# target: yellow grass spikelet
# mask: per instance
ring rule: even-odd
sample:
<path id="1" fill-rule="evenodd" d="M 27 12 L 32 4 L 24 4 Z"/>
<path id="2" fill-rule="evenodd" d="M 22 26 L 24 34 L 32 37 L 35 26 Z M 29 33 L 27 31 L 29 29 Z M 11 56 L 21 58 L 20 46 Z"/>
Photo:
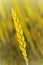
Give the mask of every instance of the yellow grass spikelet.
<path id="1" fill-rule="evenodd" d="M 19 45 L 19 48 L 22 53 L 23 57 L 26 62 L 26 65 L 28 65 L 28 60 L 26 50 L 26 42 L 24 38 L 22 27 L 18 18 L 16 15 L 16 12 L 15 14 L 13 9 L 11 9 L 12 13 L 12 17 L 14 21 L 14 25 L 16 30 L 17 37 Z"/>

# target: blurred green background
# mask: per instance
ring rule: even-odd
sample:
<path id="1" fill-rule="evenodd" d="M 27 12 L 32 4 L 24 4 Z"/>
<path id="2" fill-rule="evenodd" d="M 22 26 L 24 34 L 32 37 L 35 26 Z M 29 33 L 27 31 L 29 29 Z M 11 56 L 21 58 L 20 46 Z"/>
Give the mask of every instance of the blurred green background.
<path id="1" fill-rule="evenodd" d="M 43 1 L 41 0 L 36 1 L 38 0 L 31 0 L 33 1 L 29 0 L 0 0 L 0 65 L 26 65 L 25 60 L 24 60 L 22 55 L 19 49 L 18 43 L 16 37 L 16 33 L 15 29 L 14 24 L 11 13 L 11 8 L 13 8 L 17 15 L 21 21 L 20 20 L 22 27 L 23 31 L 26 43 L 27 43 L 27 47 L 26 48 L 28 57 L 29 65 L 43 65 Z"/>

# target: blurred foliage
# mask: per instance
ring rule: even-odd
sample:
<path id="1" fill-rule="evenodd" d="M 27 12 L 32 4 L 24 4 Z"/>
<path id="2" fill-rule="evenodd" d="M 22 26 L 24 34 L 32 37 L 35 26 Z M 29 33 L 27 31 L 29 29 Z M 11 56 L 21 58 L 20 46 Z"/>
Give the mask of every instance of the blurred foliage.
<path id="1" fill-rule="evenodd" d="M 19 18 L 20 22 L 20 23 L 22 26 L 23 32 L 25 39 L 27 47 L 26 47 L 29 60 L 29 65 L 32 65 L 31 62 L 32 61 L 34 60 L 41 63 L 38 64 L 42 65 L 41 64 L 43 61 L 43 1 L 41 0 L 36 1 L 38 0 L 31 0 L 33 1 L 29 0 L 0 0 L 0 65 L 26 65 L 26 64 L 21 53 L 19 49 L 18 42 L 16 36 L 16 31 L 14 26 L 14 22 L 12 18 L 11 12 L 11 8 L 13 8 L 16 13 L 18 18 Z M 34 61 L 33 64 L 35 63 Z"/>

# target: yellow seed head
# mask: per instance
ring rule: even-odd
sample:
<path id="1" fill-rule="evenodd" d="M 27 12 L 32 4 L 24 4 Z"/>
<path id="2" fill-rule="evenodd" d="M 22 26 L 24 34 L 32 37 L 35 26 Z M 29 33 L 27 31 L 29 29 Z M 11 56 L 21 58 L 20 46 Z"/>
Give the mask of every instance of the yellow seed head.
<path id="1" fill-rule="evenodd" d="M 19 19 L 18 18 L 14 12 L 13 8 L 11 11 L 12 11 L 12 17 L 14 21 L 14 25 L 16 30 L 17 37 L 19 45 L 19 48 L 22 53 L 24 60 L 25 58 L 26 64 L 27 65 L 28 65 L 28 60 L 26 50 L 26 42 L 24 38 L 22 27 L 20 23 L 19 24 Z"/>

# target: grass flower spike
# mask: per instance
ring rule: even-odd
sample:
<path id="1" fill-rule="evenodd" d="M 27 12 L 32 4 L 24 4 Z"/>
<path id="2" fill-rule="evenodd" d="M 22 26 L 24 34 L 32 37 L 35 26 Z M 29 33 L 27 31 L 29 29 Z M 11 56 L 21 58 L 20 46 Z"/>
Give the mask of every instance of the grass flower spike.
<path id="1" fill-rule="evenodd" d="M 26 61 L 26 65 L 28 65 L 28 60 L 26 50 L 26 42 L 24 38 L 22 27 L 18 18 L 16 14 L 13 9 L 11 9 L 12 13 L 12 17 L 14 21 L 14 25 L 16 30 L 17 37 L 19 45 L 19 48 L 22 54 L 25 61 Z"/>

